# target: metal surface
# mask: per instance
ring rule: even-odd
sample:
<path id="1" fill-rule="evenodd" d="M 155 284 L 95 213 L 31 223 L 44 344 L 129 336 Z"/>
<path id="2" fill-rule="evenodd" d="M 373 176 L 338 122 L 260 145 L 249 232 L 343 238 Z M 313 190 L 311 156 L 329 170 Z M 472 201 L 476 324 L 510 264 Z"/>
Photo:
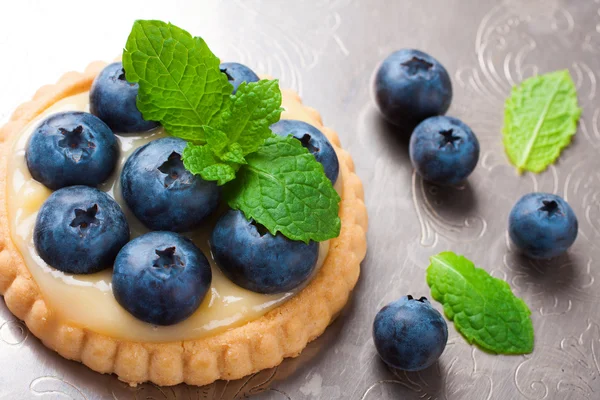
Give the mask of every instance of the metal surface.
<path id="1" fill-rule="evenodd" d="M 370 217 L 369 250 L 355 294 L 340 318 L 296 359 L 285 361 L 281 366 L 236 382 L 219 382 L 203 388 L 190 387 L 160 388 L 151 385 L 129 388 L 112 376 L 99 375 L 76 363 L 66 361 L 43 346 L 0 304 L 0 399 L 235 399 L 256 394 L 259 399 L 543 399 L 600 399 L 600 199 L 600 91 L 596 75 L 600 68 L 600 1 L 405 0 L 219 1 L 111 1 L 85 2 L 37 1 L 3 2 L 0 6 L 0 119 L 43 84 L 54 81 L 66 70 L 81 69 L 92 59 L 110 60 L 119 53 L 134 18 L 157 18 L 169 20 L 203 37 L 223 59 L 239 61 L 280 78 L 283 86 L 299 89 L 306 103 L 320 110 L 327 125 L 339 131 L 344 147 L 351 152 L 364 185 Z M 371 321 L 380 307 L 403 294 L 430 295 L 423 276 L 430 255 L 449 249 L 467 256 L 479 266 L 508 281 L 531 308 L 536 335 L 536 350 L 529 356 L 493 356 L 469 346 L 450 323 L 450 342 L 437 365 L 421 373 L 391 373 L 377 358 L 371 336 Z M 370 96 L 370 77 L 378 62 L 391 51 L 404 47 L 419 47 L 443 61 L 453 78 L 455 97 L 449 113 L 466 121 L 478 135 L 482 150 L 481 162 L 465 188 L 441 189 L 426 184 L 413 174 L 402 133 L 381 122 Z M 557 163 L 542 174 L 517 176 L 505 157 L 500 137 L 504 101 L 512 84 L 538 72 L 546 72 L 569 67 L 579 87 L 579 99 L 584 111 L 576 138 Z M 579 238 L 568 254 L 550 262 L 531 262 L 516 255 L 507 240 L 507 216 L 513 204 L 522 195 L 535 190 L 559 193 L 571 203 L 580 220 Z"/>

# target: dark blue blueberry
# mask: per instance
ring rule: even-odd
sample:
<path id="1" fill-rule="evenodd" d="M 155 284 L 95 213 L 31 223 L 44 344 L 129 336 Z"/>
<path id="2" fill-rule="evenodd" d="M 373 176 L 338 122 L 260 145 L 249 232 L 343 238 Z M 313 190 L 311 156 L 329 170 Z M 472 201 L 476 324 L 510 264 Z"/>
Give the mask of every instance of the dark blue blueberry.
<path id="1" fill-rule="evenodd" d="M 509 234 L 512 241 L 519 250 L 528 257 L 539 259 L 548 259 L 564 253 L 575 241 L 578 233 L 578 223 L 576 215 L 568 203 L 559 196 L 547 193 L 531 193 L 524 196 L 514 205 L 509 217 Z"/>
<path id="2" fill-rule="evenodd" d="M 436 59 L 421 51 L 410 49 L 403 49 L 393 53 L 382 62 L 377 71 L 374 84 L 376 102 L 382 114 L 389 122 L 401 126 L 413 126 L 428 117 L 444 114 L 449 108 L 452 98 L 452 87 L 450 78 L 446 70 Z"/>
<path id="3" fill-rule="evenodd" d="M 255 292 L 269 294 L 286 292 L 298 287 L 310 277 L 317 263 L 319 252 L 319 244 L 315 242 L 305 243 L 288 239 L 279 233 L 274 236 L 260 228 L 246 219 L 241 211 L 230 210 L 219 219 L 212 233 L 210 243 L 213 256 L 217 264 L 226 276 L 237 285 Z"/>
<path id="4" fill-rule="evenodd" d="M 259 77 L 249 68 L 242 64 L 232 62 L 220 63 L 220 70 L 227 76 L 228 80 L 234 87 L 233 91 L 234 95 L 242 82 L 247 82 L 247 83 L 259 81 Z"/>
<path id="5" fill-rule="evenodd" d="M 339 162 L 337 156 L 333 147 L 325 135 L 319 130 L 313 126 L 305 122 L 297 120 L 281 120 L 270 127 L 273 132 L 278 135 L 284 137 L 291 135 L 300 141 L 304 147 L 308 149 L 323 166 L 326 176 L 335 184 L 339 173 Z"/>
<path id="6" fill-rule="evenodd" d="M 111 267 L 118 252 L 129 241 L 129 226 L 125 216 L 118 204 L 107 194 L 97 189 L 84 186 L 72 186 L 55 191 L 44 203 L 39 211 L 34 230 L 34 243 L 39 256 L 50 266 L 64 272 L 76 274 L 89 274 Z"/>
<path id="7" fill-rule="evenodd" d="M 375 318 L 373 326 L 373 337 L 376 348 L 382 360 L 392 368 L 409 371 L 416 371 L 424 369 L 432 365 L 444 351 L 448 338 L 448 332 L 446 322 L 440 313 L 434 309 L 426 298 L 414 299 L 409 295 L 391 303 L 380 310 Z"/>
<path id="8" fill-rule="evenodd" d="M 136 105 L 136 100 L 139 87 L 137 83 L 129 83 L 125 78 L 125 73 L 121 62 L 115 62 L 105 67 L 96 78 L 93 83 L 90 93 L 90 112 L 101 119 L 116 133 L 123 133 L 144 132 L 159 126 L 158 122 L 144 120 Z"/>
<path id="9" fill-rule="evenodd" d="M 82 185 L 95 186 L 106 180 L 112 172 L 116 164 L 119 154 L 118 143 L 113 133 L 108 126 L 92 114 L 81 112 L 63 112 L 52 115 L 44 120 L 40 124 L 34 131 L 28 142 L 26 150 L 26 159 L 29 170 L 33 178 L 53 190 L 72 185 Z"/>
<path id="10" fill-rule="evenodd" d="M 415 129 L 410 139 L 409 153 L 412 164 L 418 173 L 426 180 L 441 185 L 454 185 L 463 181 L 472 173 L 478 162 L 480 149 L 478 140 L 470 128 L 458 119 L 444 116 L 430 117 L 419 124 Z"/>
<path id="11" fill-rule="evenodd" d="M 129 157 L 124 166 L 121 175 L 121 186 L 123 198 L 135 216 L 151 230 L 165 230 L 179 232 L 191 231 L 199 226 L 201 222 L 217 208 L 219 201 L 220 191 L 215 182 L 207 182 L 187 171 L 184 166 L 181 156 L 186 145 L 185 140 L 169 137 L 155 140 L 139 148 Z"/>
<path id="12" fill-rule="evenodd" d="M 136 318 L 154 325 L 172 325 L 184 320 L 193 314 L 200 305 L 211 285 L 212 273 L 208 261 L 202 252 L 187 237 L 171 232 L 150 232 L 131 241 L 120 251 L 115 261 L 112 282 L 113 293 L 118 303 Z"/>

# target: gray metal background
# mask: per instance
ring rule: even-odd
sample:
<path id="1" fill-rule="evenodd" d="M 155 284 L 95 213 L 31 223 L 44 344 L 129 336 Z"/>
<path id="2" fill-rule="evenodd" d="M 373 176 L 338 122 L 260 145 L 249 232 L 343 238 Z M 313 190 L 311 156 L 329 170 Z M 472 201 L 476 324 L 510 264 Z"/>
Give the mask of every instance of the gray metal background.
<path id="1" fill-rule="evenodd" d="M 256 394 L 259 399 L 567 399 L 600 399 L 600 271 L 600 107 L 597 74 L 600 64 L 600 1 L 395 0 L 221 1 L 71 1 L 1 1 L 0 6 L 0 118 L 4 118 L 42 84 L 55 81 L 65 70 L 82 69 L 91 59 L 111 60 L 120 52 L 134 18 L 157 18 L 171 21 L 207 39 L 213 50 L 225 60 L 239 61 L 280 78 L 283 86 L 299 90 L 306 103 L 320 110 L 327 125 L 336 129 L 356 162 L 357 170 L 364 183 L 370 217 L 369 248 L 353 298 L 339 319 L 297 359 L 286 361 L 279 367 L 236 382 L 218 382 L 207 387 L 159 388 L 148 384 L 131 390 L 112 376 L 101 376 L 46 349 L 0 304 L 0 399 L 235 399 Z M 450 341 L 438 364 L 422 373 L 391 373 L 377 358 L 371 338 L 371 320 L 382 305 L 404 294 L 429 295 L 424 275 L 429 255 L 448 249 L 465 255 L 494 275 L 506 279 L 531 308 L 536 335 L 535 351 L 529 356 L 491 356 L 468 345 L 449 323 Z M 443 62 L 453 77 L 455 96 L 449 114 L 461 118 L 471 126 L 481 141 L 482 155 L 478 168 L 464 188 L 442 189 L 425 184 L 412 173 L 404 135 L 381 122 L 370 97 L 370 80 L 376 64 L 392 50 L 412 46 L 429 52 Z M 574 143 L 565 151 L 558 162 L 542 174 L 517 176 L 504 155 L 500 133 L 504 101 L 512 84 L 528 76 L 568 67 L 579 87 L 579 99 L 584 112 Z M 554 192 L 564 196 L 576 210 L 580 225 L 579 238 L 568 254 L 550 262 L 530 262 L 515 255 L 506 239 L 507 215 L 514 202 L 525 193 L 536 190 Z"/>

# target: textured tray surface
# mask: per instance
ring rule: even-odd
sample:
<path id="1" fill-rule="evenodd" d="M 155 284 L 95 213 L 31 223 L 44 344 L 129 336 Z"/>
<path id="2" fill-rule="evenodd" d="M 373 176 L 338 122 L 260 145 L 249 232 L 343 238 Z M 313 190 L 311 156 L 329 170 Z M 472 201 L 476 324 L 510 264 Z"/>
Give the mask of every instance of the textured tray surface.
<path id="1" fill-rule="evenodd" d="M 91 59 L 112 59 L 124 42 L 133 18 L 164 18 L 203 36 L 223 59 L 243 61 L 256 69 L 281 78 L 283 86 L 298 90 L 306 104 L 319 110 L 326 125 L 336 129 L 364 184 L 369 217 L 369 251 L 353 298 L 341 317 L 297 359 L 285 361 L 281 366 L 240 381 L 220 382 L 201 388 L 181 386 L 164 390 L 147 384 L 131 390 L 111 376 L 101 376 L 46 349 L 0 304 L 0 399 L 218 399 L 228 400 L 256 394 L 258 399 L 565 399 L 596 399 L 600 390 L 600 289 L 598 263 L 600 256 L 600 93 L 597 80 L 600 63 L 599 2 L 558 0 L 504 1 L 420 0 L 402 1 L 316 0 L 294 1 L 180 1 L 167 8 L 164 1 L 138 2 L 106 1 L 94 6 L 74 2 L 15 2 L 0 9 L 0 41 L 6 61 L 0 67 L 0 118 L 4 118 L 42 84 L 54 81 L 65 71 L 83 69 Z M 423 276 L 430 255 L 449 249 L 466 255 L 479 266 L 507 280 L 532 309 L 537 348 L 531 356 L 491 356 L 469 346 L 450 325 L 450 343 L 437 366 L 418 374 L 393 374 L 377 359 L 370 333 L 373 316 L 382 305 L 404 294 L 430 295 Z M 416 47 L 428 51 L 445 64 L 453 79 L 455 97 L 449 113 L 466 121 L 478 135 L 483 152 L 480 164 L 465 188 L 445 190 L 428 185 L 412 174 L 405 141 L 379 119 L 370 97 L 370 79 L 377 62 L 400 47 Z M 576 138 L 555 166 L 541 174 L 517 176 L 504 155 L 500 137 L 504 101 L 512 84 L 537 72 L 545 72 L 569 67 L 579 88 L 579 99 L 584 111 Z M 549 263 L 531 263 L 515 255 L 506 241 L 506 219 L 512 205 L 521 195 L 534 190 L 554 192 L 566 197 L 578 215 L 580 224 L 579 238 L 569 254 Z M 30 14 L 27 24 L 13 16 Z"/>

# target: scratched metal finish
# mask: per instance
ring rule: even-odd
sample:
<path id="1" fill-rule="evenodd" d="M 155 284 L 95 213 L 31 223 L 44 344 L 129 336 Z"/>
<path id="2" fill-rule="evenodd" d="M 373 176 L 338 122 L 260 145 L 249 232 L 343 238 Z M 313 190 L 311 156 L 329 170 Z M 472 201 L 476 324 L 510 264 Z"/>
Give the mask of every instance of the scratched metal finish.
<path id="1" fill-rule="evenodd" d="M 4 58 L 0 68 L 0 119 L 41 86 L 68 70 L 81 69 L 92 59 L 112 59 L 121 49 L 134 18 L 157 18 L 169 20 L 205 37 L 222 59 L 240 61 L 281 79 L 282 86 L 298 89 L 307 103 L 320 111 L 326 124 L 338 130 L 345 148 L 351 152 L 366 189 L 366 202 L 370 213 L 369 250 L 354 297 L 338 320 L 296 359 L 285 361 L 281 366 L 238 381 L 217 383 L 204 387 L 161 388 L 148 384 L 131 389 L 112 376 L 98 375 L 79 364 L 65 360 L 44 347 L 0 304 L 0 399 L 203 399 L 238 399 L 255 395 L 259 399 L 346 399 L 369 400 L 396 399 L 600 399 L 600 270 L 600 96 L 596 72 L 600 70 L 600 1 L 535 0 L 523 1 L 406 0 L 218 1 L 153 1 L 51 2 L 21 1 L 0 4 L 0 44 Z M 529 356 L 491 356 L 468 345 L 449 323 L 449 343 L 438 364 L 422 373 L 392 373 L 376 356 L 371 336 L 371 322 L 380 307 L 404 294 L 429 295 L 424 276 L 429 256 L 447 249 L 463 254 L 494 275 L 506 279 L 531 308 L 536 335 L 535 351 Z M 466 121 L 479 136 L 483 156 L 477 169 L 465 187 L 444 189 L 423 183 L 413 172 L 408 158 L 406 135 L 382 123 L 370 96 L 370 80 L 377 63 L 390 52 L 401 47 L 419 47 L 443 61 L 453 78 L 455 97 L 449 113 Z M 584 112 L 575 140 L 556 163 L 542 174 L 517 176 L 504 155 L 500 137 L 504 101 L 512 85 L 529 76 L 562 68 L 569 68 L 579 88 L 579 99 Z M 516 199 L 530 191 L 547 191 L 563 195 L 575 209 L 581 225 L 578 240 L 568 254 L 550 262 L 531 262 L 516 255 L 507 239 L 507 216 Z"/>

